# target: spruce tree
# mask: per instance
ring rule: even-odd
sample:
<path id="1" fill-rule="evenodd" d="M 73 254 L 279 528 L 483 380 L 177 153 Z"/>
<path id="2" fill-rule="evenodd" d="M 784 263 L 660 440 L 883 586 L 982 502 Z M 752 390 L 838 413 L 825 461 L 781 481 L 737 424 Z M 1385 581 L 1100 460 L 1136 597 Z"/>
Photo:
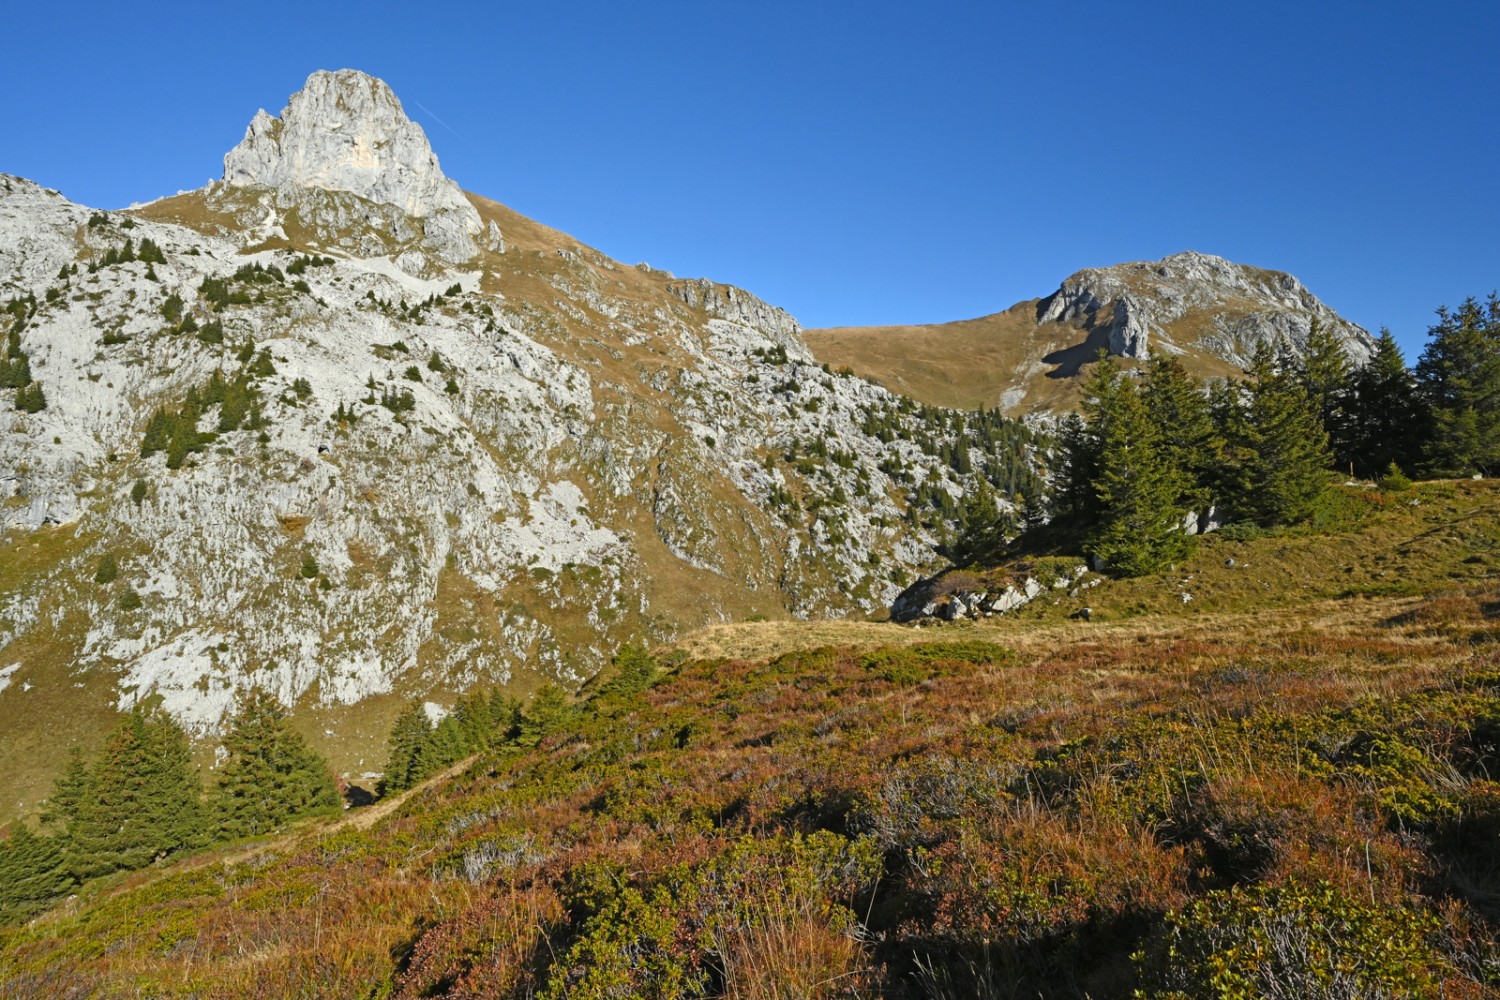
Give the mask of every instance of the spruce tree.
<path id="1" fill-rule="evenodd" d="M 327 765 L 291 726 L 284 709 L 273 695 L 258 689 L 245 694 L 225 736 L 226 758 L 220 769 L 214 807 L 215 828 L 220 836 L 233 838 L 261 834 L 294 819 L 340 806 L 340 796 Z"/>
<path id="2" fill-rule="evenodd" d="M 188 753 L 185 736 L 171 720 L 138 707 L 123 718 L 106 741 L 100 756 L 84 783 L 70 770 L 54 796 L 62 800 L 54 808 L 72 813 L 65 835 L 70 867 L 80 879 L 143 866 L 170 852 L 197 843 L 201 832 L 200 784 Z M 89 796 L 78 802 L 80 793 Z"/>
<path id="3" fill-rule="evenodd" d="M 1483 305 L 1471 297 L 1455 312 L 1439 309 L 1439 322 L 1429 330 L 1430 340 L 1416 367 L 1422 396 L 1432 416 L 1425 457 L 1428 471 L 1441 475 L 1489 474 L 1500 469 L 1500 300 L 1493 294 Z"/>
<path id="4" fill-rule="evenodd" d="M 566 729 L 573 720 L 574 710 L 565 691 L 557 684 L 548 682 L 536 691 L 521 713 L 517 742 L 524 746 L 534 746 L 547 736 Z"/>
<path id="5" fill-rule="evenodd" d="M 1150 361 L 1142 388 L 1142 397 L 1161 444 L 1165 460 L 1183 473 L 1183 489 L 1175 504 L 1186 510 L 1203 511 L 1214 502 L 1214 484 L 1216 470 L 1223 457 L 1224 443 L 1212 417 L 1209 398 L 1202 385 L 1192 377 L 1175 357 L 1156 357 Z"/>
<path id="6" fill-rule="evenodd" d="M 413 786 L 421 777 L 418 766 L 418 759 L 432 734 L 432 726 L 422 705 L 414 703 L 395 720 L 388 743 L 388 760 L 378 788 L 382 796 L 402 791 Z"/>
<path id="7" fill-rule="evenodd" d="M 1141 395 L 1127 377 L 1106 363 L 1098 368 L 1104 374 L 1099 383 L 1092 420 L 1099 444 L 1098 472 L 1094 487 L 1100 513 L 1085 542 L 1085 551 L 1113 572 L 1130 577 L 1155 572 L 1186 553 L 1189 541 L 1182 531 L 1184 511 L 1179 502 L 1185 491 L 1186 476 L 1171 464 L 1160 434 Z"/>
<path id="8" fill-rule="evenodd" d="M 67 871 L 63 851 L 55 838 L 39 836 L 23 824 L 17 823 L 0 843 L 0 924 L 16 922 L 30 918 L 70 889 L 74 883 Z"/>
<path id="9" fill-rule="evenodd" d="M 1388 329 L 1382 329 L 1374 354 L 1353 376 L 1353 460 L 1358 474 L 1374 477 L 1394 463 L 1407 470 L 1417 467 L 1422 433 L 1428 418 L 1417 394 L 1417 386 L 1398 345 Z"/>
<path id="10" fill-rule="evenodd" d="M 1348 356 L 1342 344 L 1332 331 L 1315 318 L 1311 324 L 1300 373 L 1304 387 L 1327 435 L 1334 460 L 1340 468 L 1346 468 L 1354 456 L 1351 383 L 1351 368 Z"/>
<path id="11" fill-rule="evenodd" d="M 1247 413 L 1246 474 L 1248 489 L 1243 499 L 1246 510 L 1259 523 L 1265 526 L 1292 524 L 1310 517 L 1328 485 L 1328 469 L 1331 462 L 1327 436 L 1318 413 L 1316 401 L 1309 394 L 1300 373 L 1276 361 L 1270 349 L 1262 342 L 1252 362 Z"/>

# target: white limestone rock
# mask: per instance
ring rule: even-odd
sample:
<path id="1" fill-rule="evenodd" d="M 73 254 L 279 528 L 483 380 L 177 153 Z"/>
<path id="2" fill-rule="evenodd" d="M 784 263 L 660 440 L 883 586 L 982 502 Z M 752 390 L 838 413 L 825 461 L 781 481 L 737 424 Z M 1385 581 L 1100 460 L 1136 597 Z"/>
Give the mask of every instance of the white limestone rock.
<path id="1" fill-rule="evenodd" d="M 1335 333 L 1354 364 L 1361 364 L 1373 354 L 1374 340 L 1368 332 L 1342 318 L 1310 292 L 1292 275 L 1237 264 L 1216 256 L 1187 251 L 1152 262 L 1136 262 L 1078 271 L 1037 306 L 1037 322 L 1077 322 L 1107 333 L 1110 354 L 1143 360 L 1157 350 L 1176 354 L 1191 346 L 1244 366 L 1260 341 L 1283 339 L 1296 351 L 1304 350 L 1313 320 Z M 1194 334 L 1190 343 L 1173 339 L 1173 325 L 1196 314 L 1204 317 L 1205 331 Z"/>
<path id="2" fill-rule="evenodd" d="M 225 155 L 222 188 L 274 191 L 276 205 L 289 206 L 302 202 L 310 191 L 350 195 L 359 201 L 325 197 L 316 214 L 333 228 L 346 230 L 355 221 L 400 228 L 400 216 L 418 221 L 423 242 L 451 264 L 469 260 L 476 252 L 475 238 L 486 232 L 479 215 L 457 185 L 445 176 L 421 126 L 407 118 L 398 99 L 384 82 L 356 70 L 313 72 L 302 89 L 294 94 L 278 119 L 261 110 L 254 116 L 241 143 Z M 358 201 L 397 210 L 397 215 L 381 212 L 361 220 L 337 217 L 358 212 Z M 487 236 L 492 246 L 498 239 L 498 229 Z"/>

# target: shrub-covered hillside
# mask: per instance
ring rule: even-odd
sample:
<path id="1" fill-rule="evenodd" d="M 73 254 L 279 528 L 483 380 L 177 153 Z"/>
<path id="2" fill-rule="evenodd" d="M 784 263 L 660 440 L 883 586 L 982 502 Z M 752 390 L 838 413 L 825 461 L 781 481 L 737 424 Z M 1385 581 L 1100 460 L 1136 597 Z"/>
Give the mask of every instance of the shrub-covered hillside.
<path id="1" fill-rule="evenodd" d="M 1418 509 L 1447 514 L 1409 539 L 1471 548 L 1426 565 L 1408 561 L 1401 589 L 1372 574 L 1334 590 L 1348 560 L 1326 559 L 1325 582 L 1298 601 L 1277 593 L 1257 607 L 1237 591 L 1231 606 L 1157 613 L 1109 595 L 1147 581 L 1106 582 L 1093 592 L 1111 621 L 1007 620 L 912 629 L 872 625 L 846 631 L 847 643 L 737 659 L 693 659 L 666 651 L 654 676 L 640 666 L 572 706 L 525 709 L 510 740 L 397 800 L 89 886 L 31 923 L 0 930 L 0 994 L 15 995 L 514 997 L 1488 997 L 1500 995 L 1500 605 L 1491 545 L 1500 515 L 1490 483 L 1422 487 L 1425 507 L 1374 510 L 1360 533 L 1271 535 L 1232 542 L 1251 565 L 1301 538 L 1363 558 L 1362 539 Z"/>

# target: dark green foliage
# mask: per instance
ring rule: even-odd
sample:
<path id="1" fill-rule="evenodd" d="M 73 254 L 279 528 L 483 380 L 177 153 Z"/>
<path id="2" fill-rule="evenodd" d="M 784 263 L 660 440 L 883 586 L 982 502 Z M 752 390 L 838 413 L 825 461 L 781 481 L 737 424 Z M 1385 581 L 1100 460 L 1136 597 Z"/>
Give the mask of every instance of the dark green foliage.
<path id="1" fill-rule="evenodd" d="M 1155 357 L 1149 363 L 1142 389 L 1142 395 L 1150 419 L 1155 426 L 1165 460 L 1183 473 L 1175 505 L 1183 510 L 1200 511 L 1212 502 L 1210 485 L 1218 477 L 1224 454 L 1224 438 L 1214 419 L 1209 397 L 1202 384 L 1190 376 L 1176 357 Z"/>
<path id="2" fill-rule="evenodd" d="M 611 676 L 598 687 L 599 698 L 627 699 L 650 687 L 658 675 L 659 665 L 645 648 L 628 644 L 620 647 L 611 662 Z"/>
<path id="3" fill-rule="evenodd" d="M 1084 419 L 1065 428 L 1064 446 L 1077 451 L 1069 454 L 1066 501 L 1070 511 L 1089 514 L 1082 549 L 1115 572 L 1129 577 L 1154 572 L 1186 553 L 1188 541 L 1182 530 L 1183 498 L 1189 494 L 1193 481 L 1172 461 L 1173 455 L 1152 418 L 1142 392 L 1108 358 L 1102 358 L 1085 386 Z"/>
<path id="4" fill-rule="evenodd" d="M 34 414 L 46 409 L 47 401 L 40 382 L 32 381 L 31 383 L 17 390 L 15 400 L 15 409 L 25 413 Z"/>
<path id="5" fill-rule="evenodd" d="M 299 377 L 293 382 L 291 387 L 292 391 L 297 398 L 304 401 L 312 398 L 313 392 L 310 382 L 304 377 Z"/>
<path id="6" fill-rule="evenodd" d="M 421 371 L 414 365 L 408 366 L 402 376 L 407 380 L 420 383 L 422 380 Z"/>
<path id="7" fill-rule="evenodd" d="M 396 414 L 412 411 L 415 407 L 415 398 L 411 390 L 403 390 L 399 392 L 392 388 L 385 388 L 378 400 L 379 404 Z"/>
<path id="8" fill-rule="evenodd" d="M 1301 380 L 1319 420 L 1327 435 L 1334 462 L 1340 467 L 1345 467 L 1353 460 L 1355 443 L 1353 373 L 1348 357 L 1338 339 L 1315 318 L 1311 325 L 1304 356 L 1299 366 Z"/>
<path id="9" fill-rule="evenodd" d="M 120 610 L 128 612 L 138 610 L 142 605 L 142 598 L 130 585 L 121 590 L 117 599 L 117 605 Z"/>
<path id="10" fill-rule="evenodd" d="M 137 479 L 132 486 L 130 497 L 132 503 L 138 506 L 143 502 L 147 494 L 147 485 L 145 480 L 141 479 Z"/>
<path id="11" fill-rule="evenodd" d="M 451 713 L 434 726 L 422 704 L 414 704 L 397 718 L 388 741 L 388 761 L 378 789 L 383 796 L 408 789 L 429 776 L 472 753 L 501 744 L 513 736 L 519 720 L 520 703 L 497 689 L 493 691 L 476 690 L 460 699 Z"/>
<path id="12" fill-rule="evenodd" d="M 159 245 L 149 238 L 143 238 L 136 255 L 138 260 L 150 264 L 157 263 L 166 264 L 165 256 Z"/>
<path id="13" fill-rule="evenodd" d="M 311 289 L 309 284 L 303 279 L 300 278 L 293 281 L 291 286 L 294 290 L 304 294 L 311 294 Z"/>
<path id="14" fill-rule="evenodd" d="M 437 373 L 443 373 L 447 371 L 447 367 L 441 357 L 437 352 L 433 352 L 429 358 L 427 365 L 428 369 Z"/>
<path id="15" fill-rule="evenodd" d="M 981 561 L 992 562 L 996 561 L 1010 538 L 1019 530 L 1019 523 L 1013 514 L 1001 510 L 993 487 L 982 476 L 973 488 L 966 492 L 962 500 L 959 513 L 960 534 L 948 554 L 956 565 L 966 565 Z"/>
<path id="16" fill-rule="evenodd" d="M 388 759 L 380 784 L 380 795 L 387 795 L 402 791 L 413 786 L 423 776 L 417 765 L 417 760 L 432 731 L 431 723 L 421 704 L 413 704 L 395 720 L 388 742 Z"/>
<path id="17" fill-rule="evenodd" d="M 266 691 L 254 690 L 245 695 L 229 727 L 224 746 L 227 756 L 221 766 L 213 805 L 215 830 L 222 838 L 259 835 L 300 817 L 340 808 L 340 797 L 327 765 L 291 726 L 279 701 Z"/>
<path id="18" fill-rule="evenodd" d="M 164 300 L 159 309 L 161 315 L 171 323 L 177 323 L 181 321 L 183 316 L 184 302 L 179 294 L 173 292 Z"/>
<path id="19" fill-rule="evenodd" d="M 302 578 L 310 580 L 316 578 L 320 572 L 318 564 L 315 557 L 309 553 L 304 555 L 302 561 L 299 573 Z"/>
<path id="20" fill-rule="evenodd" d="M 1426 465 L 1434 475 L 1463 475 L 1500 469 L 1500 299 L 1492 294 L 1483 304 L 1470 297 L 1454 313 L 1440 308 L 1437 323 L 1429 331 L 1430 340 L 1415 368 L 1421 396 L 1430 414 L 1430 432 L 1425 450 Z"/>
<path id="21" fill-rule="evenodd" d="M 113 552 L 108 552 L 99 560 L 94 576 L 94 581 L 99 584 L 106 585 L 113 582 L 119 576 L 119 569 L 117 560 Z"/>
<path id="22" fill-rule="evenodd" d="M 1328 484 L 1331 461 L 1327 435 L 1319 419 L 1318 404 L 1296 371 L 1275 358 L 1263 342 L 1252 362 L 1245 419 L 1245 492 L 1231 499 L 1236 511 L 1264 526 L 1292 524 L 1312 515 Z"/>
<path id="23" fill-rule="evenodd" d="M 1394 492 L 1399 492 L 1411 489 L 1413 485 L 1412 480 L 1405 474 L 1397 463 L 1392 461 L 1383 475 L 1379 478 L 1377 483 L 1382 490 Z"/>
<path id="24" fill-rule="evenodd" d="M 67 871 L 63 853 L 55 838 L 38 836 L 22 823 L 16 823 L 0 843 L 0 924 L 18 922 L 33 916 L 70 889 L 74 883 Z"/>
<path id="25" fill-rule="evenodd" d="M 548 736 L 565 731 L 575 720 L 576 711 L 565 690 L 555 683 L 548 682 L 534 693 L 530 702 L 522 709 L 516 740 L 521 746 L 535 746 Z"/>
<path id="26" fill-rule="evenodd" d="M 1421 434 L 1427 420 L 1417 393 L 1416 383 L 1390 330 L 1382 329 L 1375 351 L 1370 360 L 1353 374 L 1352 460 L 1357 473 L 1371 475 L 1395 463 L 1407 468 L 1414 468 L 1419 455 Z"/>
<path id="27" fill-rule="evenodd" d="M 138 709 L 124 716 L 105 743 L 98 760 L 84 773 L 74 761 L 59 781 L 48 812 L 64 823 L 63 841 L 70 871 L 82 879 L 118 870 L 137 868 L 173 851 L 199 843 L 202 831 L 201 790 L 184 733 L 169 718 Z"/>

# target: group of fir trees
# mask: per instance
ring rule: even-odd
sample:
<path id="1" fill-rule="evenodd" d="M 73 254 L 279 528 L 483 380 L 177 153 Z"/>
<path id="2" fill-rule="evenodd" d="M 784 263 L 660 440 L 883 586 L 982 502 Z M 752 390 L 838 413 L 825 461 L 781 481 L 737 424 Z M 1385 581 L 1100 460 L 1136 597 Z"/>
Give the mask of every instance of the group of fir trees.
<path id="1" fill-rule="evenodd" d="M 1062 463 L 1053 502 L 1057 530 L 1072 534 L 1085 553 L 1119 574 L 1136 575 L 1155 571 L 1183 555 L 1189 542 L 1184 521 L 1213 507 L 1220 519 L 1271 527 L 1305 521 L 1315 515 L 1334 469 L 1400 480 L 1402 468 L 1439 476 L 1488 473 L 1500 467 L 1500 302 L 1492 295 L 1484 304 L 1470 298 L 1457 312 L 1442 311 L 1415 371 L 1409 370 L 1391 334 L 1383 330 L 1367 363 L 1354 367 L 1336 336 L 1315 322 L 1301 354 L 1260 343 L 1243 380 L 1199 384 L 1172 358 L 1154 358 L 1138 380 L 1104 357 L 1085 384 L 1082 411 L 1065 422 L 1061 437 Z"/>
<path id="2" fill-rule="evenodd" d="M 500 691 L 475 690 L 459 700 L 452 711 L 435 724 L 422 704 L 413 704 L 395 720 L 388 744 L 388 762 L 379 787 L 382 796 L 401 792 L 471 754 L 501 746 L 532 747 L 554 733 L 566 731 L 574 721 L 577 708 L 562 687 L 550 682 L 542 685 L 525 705 Z M 649 687 L 658 675 L 658 663 L 642 648 L 626 645 L 613 657 L 610 670 L 596 684 L 591 696 L 601 705 L 630 698 Z"/>
<path id="3" fill-rule="evenodd" d="M 47 402 L 41 384 L 33 378 L 29 356 L 21 346 L 21 332 L 38 308 L 34 295 L 9 301 L 1 314 L 9 323 L 3 347 L 0 351 L 0 389 L 15 389 L 14 408 L 26 413 L 36 413 L 46 408 Z"/>
<path id="4" fill-rule="evenodd" d="M 274 697 L 259 691 L 246 695 L 229 724 L 213 790 L 206 796 L 184 731 L 164 714 L 138 708 L 123 717 L 91 761 L 75 748 L 46 805 L 41 821 L 50 834 L 40 834 L 17 822 L 0 843 L 0 923 L 27 918 L 81 881 L 119 871 L 138 869 L 177 852 L 219 841 L 263 833 L 296 818 L 341 808 L 341 797 L 325 762 L 309 748 Z"/>

